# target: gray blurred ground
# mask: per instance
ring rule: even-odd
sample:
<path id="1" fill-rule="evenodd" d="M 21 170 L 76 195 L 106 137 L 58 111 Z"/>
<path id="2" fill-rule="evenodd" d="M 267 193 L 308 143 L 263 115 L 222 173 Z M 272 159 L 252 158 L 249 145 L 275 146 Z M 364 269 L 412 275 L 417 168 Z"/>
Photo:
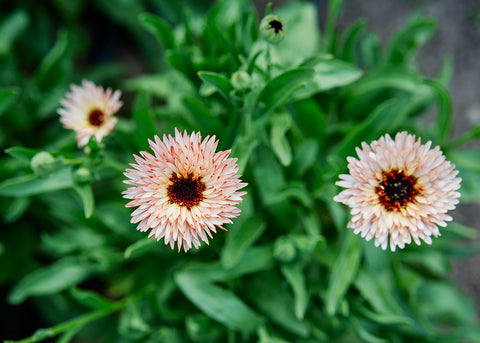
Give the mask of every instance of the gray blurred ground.
<path id="1" fill-rule="evenodd" d="M 344 0 L 344 12 L 338 23 L 340 29 L 350 25 L 360 18 L 366 18 L 368 29 L 378 34 L 383 43 L 388 42 L 394 33 L 407 22 L 410 16 L 416 13 L 435 18 L 438 23 L 437 32 L 418 54 L 417 62 L 422 72 L 429 76 L 435 76 L 439 72 L 444 56 L 450 56 L 454 57 L 454 72 L 450 90 L 452 96 L 454 111 L 454 126 L 453 137 L 457 137 L 480 121 L 480 0 Z M 480 315 L 480 252 L 472 257 L 455 262 L 453 277 L 461 287 L 475 302 Z M 480 247 L 480 204 L 463 204 L 458 206 L 456 211 L 452 214 L 455 220 L 463 224 L 477 229 L 478 235 L 474 243 Z M 267 3 L 272 2 L 273 10 L 289 0 L 255 0 L 258 13 L 263 13 Z M 320 9 L 320 17 L 324 19 L 327 0 L 315 0 Z"/>
<path id="2" fill-rule="evenodd" d="M 430 76 L 436 75 L 440 69 L 443 56 L 452 55 L 454 59 L 454 73 L 450 89 L 452 97 L 454 110 L 454 137 L 459 136 L 480 121 L 480 0 L 424 0 L 420 1 L 408 0 L 345 0 L 345 9 L 339 24 L 347 26 L 362 17 L 366 17 L 368 27 L 379 35 L 383 43 L 387 42 L 394 32 L 400 28 L 412 14 L 419 11 L 424 15 L 435 18 L 438 22 L 438 28 L 434 37 L 423 47 L 418 56 L 418 64 L 423 73 Z M 455 262 L 453 277 L 460 284 L 461 288 L 473 298 L 479 310 L 480 308 L 480 253 L 472 257 Z M 477 229 L 478 236 L 474 243 L 480 246 L 480 204 L 472 205 L 465 205 L 461 204 L 453 214 L 454 219 L 461 223 Z"/>

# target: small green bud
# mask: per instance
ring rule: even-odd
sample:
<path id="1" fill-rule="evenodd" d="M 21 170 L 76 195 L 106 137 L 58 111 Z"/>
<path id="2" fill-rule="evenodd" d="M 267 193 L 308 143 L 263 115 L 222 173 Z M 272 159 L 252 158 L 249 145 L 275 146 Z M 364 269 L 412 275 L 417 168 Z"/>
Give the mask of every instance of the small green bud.
<path id="1" fill-rule="evenodd" d="M 233 73 L 231 77 L 231 82 L 233 86 L 236 90 L 244 90 L 249 88 L 250 87 L 251 79 L 249 74 L 244 71 L 238 71 L 234 73 Z"/>
<path id="2" fill-rule="evenodd" d="M 286 26 L 283 21 L 275 15 L 271 14 L 266 16 L 261 20 L 260 24 L 260 28 L 259 28 L 261 36 L 267 41 L 272 44 L 276 44 L 283 40 L 286 32 Z"/>
<path id="3" fill-rule="evenodd" d="M 31 158 L 30 164 L 31 168 L 36 175 L 40 177 L 44 177 L 50 173 L 55 169 L 56 163 L 55 159 L 50 153 L 46 152 L 39 152 Z"/>
<path id="4" fill-rule="evenodd" d="M 275 241 L 274 246 L 274 257 L 278 260 L 285 263 L 290 262 L 291 262 L 296 258 L 297 252 L 296 254 L 296 249 L 293 242 L 287 237 L 281 237 Z"/>
<path id="5" fill-rule="evenodd" d="M 92 178 L 92 174 L 90 170 L 84 167 L 80 167 L 73 172 L 73 180 L 75 183 L 80 185 L 89 183 L 90 182 Z"/>

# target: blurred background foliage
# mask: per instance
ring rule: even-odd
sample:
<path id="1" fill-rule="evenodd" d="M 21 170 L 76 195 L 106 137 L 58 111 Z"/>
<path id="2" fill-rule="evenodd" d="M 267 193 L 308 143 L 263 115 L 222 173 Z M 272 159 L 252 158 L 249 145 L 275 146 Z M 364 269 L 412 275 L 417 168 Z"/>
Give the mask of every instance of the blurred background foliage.
<path id="1" fill-rule="evenodd" d="M 1 2 L 0 45 L 0 177 L 2 229 L 0 235 L 2 339 L 20 339 L 31 335 L 30 343 L 54 337 L 60 342 L 408 342 L 480 342 L 480 331 L 474 304 L 450 281 L 451 261 L 476 252 L 478 248 L 465 245 L 464 238 L 472 238 L 476 230 L 453 222 L 431 246 L 410 246 L 394 253 L 378 249 L 346 229 L 348 210 L 333 200 L 337 175 L 346 171 L 346 159 L 360 143 L 405 129 L 441 146 L 447 157 L 455 163 L 463 179 L 461 202 L 480 202 L 480 151 L 463 146 L 480 135 L 479 124 L 454 141 L 450 138 L 452 117 L 448 84 L 453 72 L 451 60 L 446 59 L 436 78 L 425 78 L 416 66 L 416 51 L 435 33 L 436 21 L 414 15 L 384 47 L 362 19 L 341 31 L 335 26 L 343 5 L 340 0 L 330 0 L 324 22 L 319 23 L 318 9 L 313 3 L 293 1 L 272 10 L 287 24 L 285 40 L 272 46 L 259 37 L 258 24 L 264 13 L 258 13 L 248 0 L 197 1 L 127 0 L 107 1 L 65 0 L 35 1 Z M 218 135 L 221 150 L 232 148 L 248 186 L 240 217 L 200 250 L 178 253 L 136 231 L 121 195 L 123 172 L 133 160 L 132 154 L 148 148 L 147 138 L 173 132 L 173 127 Z M 61 128 L 56 111 L 71 82 L 78 84 L 83 78 L 124 91 L 120 120 L 114 132 L 101 145 L 90 143 L 91 154 L 77 150 L 74 133 Z M 48 152 L 54 159 L 47 164 L 38 164 L 39 152 Z"/>

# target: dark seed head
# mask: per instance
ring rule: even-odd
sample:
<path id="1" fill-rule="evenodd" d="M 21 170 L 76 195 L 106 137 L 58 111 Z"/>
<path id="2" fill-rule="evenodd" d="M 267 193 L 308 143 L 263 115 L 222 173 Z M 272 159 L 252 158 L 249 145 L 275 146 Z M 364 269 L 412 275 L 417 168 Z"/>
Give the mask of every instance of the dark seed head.
<path id="1" fill-rule="evenodd" d="M 103 112 L 100 109 L 96 108 L 89 113 L 88 118 L 89 122 L 92 126 L 96 126 L 99 127 L 103 124 L 105 120 L 105 116 Z"/>
<path id="2" fill-rule="evenodd" d="M 379 184 L 375 189 L 375 191 L 379 198 L 379 202 L 385 207 L 387 211 L 400 211 L 401 208 L 406 207 L 408 203 L 415 202 L 415 197 L 419 194 L 417 180 L 413 175 L 405 175 L 404 171 L 392 170 L 383 174 L 383 177 Z"/>
<path id="3" fill-rule="evenodd" d="M 180 206 L 184 206 L 190 209 L 194 206 L 196 206 L 204 199 L 203 192 L 206 188 L 205 184 L 197 178 L 194 178 L 192 174 L 185 178 L 183 177 L 179 177 L 174 173 L 170 179 L 172 183 L 168 186 L 167 191 L 168 198 L 170 203 L 174 203 Z"/>

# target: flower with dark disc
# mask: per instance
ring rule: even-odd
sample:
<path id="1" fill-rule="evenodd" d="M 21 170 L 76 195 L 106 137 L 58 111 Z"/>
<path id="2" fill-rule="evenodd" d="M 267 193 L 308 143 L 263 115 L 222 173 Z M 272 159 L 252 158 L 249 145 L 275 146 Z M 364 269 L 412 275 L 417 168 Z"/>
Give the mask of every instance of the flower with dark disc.
<path id="1" fill-rule="evenodd" d="M 57 112 L 60 116 L 60 120 L 64 127 L 75 131 L 77 142 L 79 147 L 85 146 L 93 135 L 99 143 L 100 141 L 112 131 L 118 120 L 114 115 L 120 108 L 123 104 L 119 99 L 122 93 L 118 90 L 114 92 L 109 87 L 105 90 L 100 86 L 96 86 L 92 81 L 83 80 L 81 86 L 71 85 L 71 92 L 67 93 L 65 98 L 60 101 L 63 108 L 58 109 Z"/>
<path id="2" fill-rule="evenodd" d="M 416 244 L 421 245 L 420 239 L 429 244 L 433 243 L 431 237 L 441 235 L 437 226 L 447 226 L 446 222 L 453 219 L 445 213 L 455 208 L 459 197 L 460 179 L 454 165 L 447 161 L 438 146 L 432 149 L 430 140 L 424 145 L 413 136 L 401 131 L 393 141 L 388 134 L 369 145 L 364 142 L 361 149 L 355 149 L 359 158 L 347 157 L 350 174 L 342 174 L 336 184 L 347 189 L 340 192 L 334 199 L 351 207 L 352 218 L 347 226 L 369 240 L 375 237 L 375 245 L 386 249 L 389 241 L 392 252 L 398 247 L 402 248 L 413 239 Z"/>
<path id="3" fill-rule="evenodd" d="M 125 175 L 128 179 L 123 182 L 132 186 L 123 192 L 124 197 L 131 200 L 126 207 L 138 207 L 133 211 L 131 222 L 138 223 L 137 229 L 141 231 L 151 230 L 149 236 L 158 239 L 164 238 L 165 244 L 169 244 L 173 249 L 176 241 L 179 251 L 183 245 L 184 252 L 192 247 L 199 248 L 201 240 L 208 244 L 208 237 L 212 238 L 211 232 L 216 232 L 216 227 L 224 229 L 223 225 L 229 223 L 241 213 L 237 206 L 246 192 L 238 191 L 247 185 L 240 180 L 235 158 L 229 158 L 230 151 L 215 152 L 218 144 L 214 137 L 207 136 L 202 142 L 200 132 L 187 135 L 186 131 L 182 134 L 175 128 L 175 137 L 164 135 L 162 140 L 156 135 L 153 141 L 149 140 L 153 155 L 147 152 L 140 152 L 140 156 L 134 155 L 136 163 L 130 165 L 135 169 L 127 169 Z"/>

